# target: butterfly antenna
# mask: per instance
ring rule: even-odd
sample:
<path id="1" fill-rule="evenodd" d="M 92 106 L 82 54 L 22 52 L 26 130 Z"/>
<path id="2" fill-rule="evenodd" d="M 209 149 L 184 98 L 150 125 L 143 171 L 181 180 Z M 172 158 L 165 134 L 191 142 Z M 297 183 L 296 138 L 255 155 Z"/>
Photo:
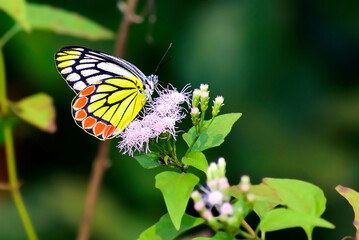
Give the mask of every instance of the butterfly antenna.
<path id="1" fill-rule="evenodd" d="M 159 69 L 159 68 L 165 57 L 170 49 L 172 45 L 172 44 L 171 42 L 168 48 L 158 64 L 154 72 L 154 74 L 156 74 L 158 69 Z M 171 57 L 164 62 L 164 63 L 168 62 L 172 57 Z"/>

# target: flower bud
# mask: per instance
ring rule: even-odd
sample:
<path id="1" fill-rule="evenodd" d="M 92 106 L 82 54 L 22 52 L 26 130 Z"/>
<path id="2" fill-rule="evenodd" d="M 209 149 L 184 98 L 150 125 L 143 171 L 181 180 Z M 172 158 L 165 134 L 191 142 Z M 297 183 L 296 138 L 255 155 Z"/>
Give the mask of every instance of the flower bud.
<path id="1" fill-rule="evenodd" d="M 198 107 L 200 101 L 201 91 L 202 90 L 196 89 L 193 92 L 192 103 L 192 107 Z"/>
<path id="2" fill-rule="evenodd" d="M 253 193 L 249 193 L 248 195 L 247 193 L 247 200 L 250 202 L 254 202 L 255 198 L 256 198 L 254 194 Z"/>
<path id="3" fill-rule="evenodd" d="M 198 202 L 202 201 L 202 198 L 200 193 L 196 190 L 191 193 L 191 198 L 192 198 L 194 202 Z"/>
<path id="4" fill-rule="evenodd" d="M 205 220 L 210 221 L 213 217 L 213 216 L 211 212 L 212 211 L 207 210 L 205 211 L 204 211 L 202 216 Z"/>
<path id="5" fill-rule="evenodd" d="M 199 109 L 197 107 L 193 107 L 191 110 L 191 119 L 194 126 L 198 125 L 200 121 L 199 115 L 200 115 Z"/>
<path id="6" fill-rule="evenodd" d="M 224 104 L 223 105 L 224 99 L 222 96 L 217 96 L 213 102 L 212 112 L 212 116 L 217 116 L 219 113 L 221 108 Z"/>
<path id="7" fill-rule="evenodd" d="M 203 92 L 202 91 L 200 97 L 201 111 L 204 112 L 208 109 L 209 96 L 209 92 L 207 91 Z"/>
<path id="8" fill-rule="evenodd" d="M 207 92 L 208 90 L 208 84 L 201 84 L 200 87 L 201 92 Z"/>
<path id="9" fill-rule="evenodd" d="M 205 205 L 203 201 L 199 201 L 201 202 L 196 202 L 194 205 L 194 209 L 198 212 L 199 212 L 205 209 Z"/>
<path id="10" fill-rule="evenodd" d="M 226 172 L 226 163 L 224 158 L 222 157 L 221 156 L 218 160 L 218 164 L 217 164 L 220 177 L 224 177 Z"/>
<path id="11" fill-rule="evenodd" d="M 220 209 L 220 214 L 228 215 L 232 215 L 233 213 L 233 209 L 232 205 L 228 202 L 224 202 L 226 203 L 223 203 Z"/>

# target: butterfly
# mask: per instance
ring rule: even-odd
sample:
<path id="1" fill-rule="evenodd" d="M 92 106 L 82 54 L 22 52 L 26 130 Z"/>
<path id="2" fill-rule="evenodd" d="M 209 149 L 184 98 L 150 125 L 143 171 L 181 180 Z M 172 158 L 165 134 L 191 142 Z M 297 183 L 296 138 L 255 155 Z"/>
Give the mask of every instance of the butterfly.
<path id="1" fill-rule="evenodd" d="M 61 49 L 55 54 L 56 67 L 71 89 L 77 94 L 72 103 L 72 115 L 77 125 L 88 133 L 101 140 L 111 139 L 117 135 L 135 118 L 156 89 L 158 81 L 158 75 L 153 75 L 145 76 L 136 66 L 120 58 L 101 52 L 83 47 L 73 46 L 69 46 Z"/>

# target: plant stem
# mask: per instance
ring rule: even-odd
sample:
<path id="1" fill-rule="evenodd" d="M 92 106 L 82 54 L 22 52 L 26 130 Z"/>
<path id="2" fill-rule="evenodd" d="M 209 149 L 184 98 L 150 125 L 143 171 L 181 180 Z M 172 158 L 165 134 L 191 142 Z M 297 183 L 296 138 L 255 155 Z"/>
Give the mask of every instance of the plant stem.
<path id="1" fill-rule="evenodd" d="M 16 165 L 14 148 L 11 124 L 8 118 L 8 106 L 6 90 L 6 86 L 5 67 L 2 49 L 0 46 L 0 90 L 1 88 L 0 97 L 1 113 L 3 120 L 3 130 L 5 147 L 7 167 L 9 182 L 9 189 L 11 192 L 13 198 L 21 219 L 23 223 L 28 239 L 33 240 L 37 239 L 37 237 L 28 214 L 24 204 L 22 198 L 19 188 L 16 169 Z"/>
<path id="2" fill-rule="evenodd" d="M 92 220 L 94 210 L 97 197 L 103 176 L 107 166 L 108 165 L 109 141 L 101 142 L 100 141 L 98 154 L 94 161 L 93 167 L 88 188 L 86 199 L 86 203 L 83 217 L 81 225 L 79 229 L 77 239 L 80 240 L 85 240 L 89 239 Z M 115 50 L 115 56 L 123 58 L 125 51 L 129 28 L 133 21 L 134 12 L 137 4 L 137 0 L 128 0 L 126 8 L 123 14 L 123 19 L 120 25 L 117 36 Z"/>
<path id="3" fill-rule="evenodd" d="M 200 127 L 197 133 L 195 138 L 189 147 L 184 156 L 188 156 L 187 155 L 192 149 L 194 145 L 200 136 L 212 123 L 215 117 L 212 117 L 212 118 L 209 123 L 204 126 L 205 127 Z M 202 123 L 202 120 L 201 121 Z"/>
<path id="4" fill-rule="evenodd" d="M 258 238 L 255 232 L 248 223 L 244 220 L 242 220 L 241 224 L 247 231 L 252 237 L 253 239 L 257 239 Z"/>
<path id="5" fill-rule="evenodd" d="M 0 39 L 0 48 L 2 48 L 12 37 L 22 29 L 20 25 L 16 23 L 15 23 L 13 27 L 3 35 Z"/>

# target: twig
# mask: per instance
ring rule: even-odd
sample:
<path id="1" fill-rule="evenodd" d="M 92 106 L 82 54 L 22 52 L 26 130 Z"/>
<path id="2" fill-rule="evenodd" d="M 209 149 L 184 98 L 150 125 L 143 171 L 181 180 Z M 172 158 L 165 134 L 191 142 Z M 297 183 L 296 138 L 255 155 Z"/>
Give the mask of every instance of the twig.
<path id="1" fill-rule="evenodd" d="M 95 205 L 100 187 L 102 180 L 104 172 L 108 165 L 108 155 L 110 146 L 109 141 L 103 141 L 105 142 L 100 142 L 97 156 L 94 161 L 91 175 L 87 193 L 85 206 L 83 218 L 78 233 L 77 240 L 85 240 L 89 239 L 91 226 Z M 123 19 L 120 25 L 117 36 L 115 49 L 115 54 L 119 57 L 123 57 L 125 53 L 126 44 L 128 36 L 129 27 L 133 22 L 135 14 L 134 12 L 137 4 L 137 0 L 128 0 L 127 4 L 123 12 Z"/>
<path id="2" fill-rule="evenodd" d="M 16 165 L 13 136 L 11 124 L 8 118 L 8 103 L 6 90 L 6 86 L 5 67 L 2 49 L 0 46 L 0 86 L 1 92 L 0 103 L 1 115 L 4 119 L 3 124 L 3 129 L 5 148 L 7 168 L 9 182 L 8 186 L 18 211 L 26 233 L 29 240 L 33 240 L 37 239 L 37 237 L 28 214 L 20 192 L 19 187 L 16 169 Z"/>
<path id="3" fill-rule="evenodd" d="M 89 239 L 90 233 L 91 224 L 94 210 L 103 175 L 108 165 L 108 155 L 110 143 L 109 141 L 103 141 L 105 142 L 100 142 L 97 156 L 94 161 L 86 198 L 84 213 L 81 225 L 79 229 L 77 240 L 85 240 Z"/>
<path id="4" fill-rule="evenodd" d="M 252 237 L 252 239 L 257 239 L 257 236 L 255 232 L 248 223 L 244 220 L 242 220 L 241 224 L 248 232 Z"/>
<path id="5" fill-rule="evenodd" d="M 135 16 L 135 9 L 137 5 L 137 0 L 128 0 L 123 10 L 123 19 L 121 23 L 120 24 L 119 29 L 117 35 L 117 39 L 116 43 L 115 52 L 116 56 L 119 57 L 123 58 L 125 54 L 125 52 L 128 36 L 129 28 L 132 23 L 134 23 Z"/>

